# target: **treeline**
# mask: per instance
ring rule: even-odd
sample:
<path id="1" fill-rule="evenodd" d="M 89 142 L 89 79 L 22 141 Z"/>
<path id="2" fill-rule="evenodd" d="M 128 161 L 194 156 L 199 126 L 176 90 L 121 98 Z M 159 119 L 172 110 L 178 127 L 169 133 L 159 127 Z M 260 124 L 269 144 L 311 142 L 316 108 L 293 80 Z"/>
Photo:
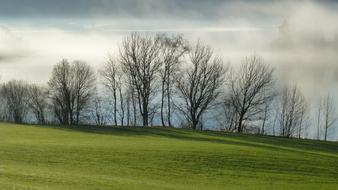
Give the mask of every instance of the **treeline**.
<path id="1" fill-rule="evenodd" d="M 221 57 L 215 54 L 212 48 L 200 42 L 191 43 L 179 35 L 171 35 L 161 34 L 152 36 L 134 33 L 124 38 L 117 52 L 109 57 L 104 67 L 97 72 L 88 64 L 82 61 L 76 61 L 70 62 L 65 59 L 56 64 L 46 85 L 38 85 L 16 80 L 9 81 L 1 85 L 2 108 L 1 113 L 2 120 L 20 123 L 32 123 L 45 124 L 50 123 L 75 126 L 83 124 L 134 126 L 153 126 L 186 127 L 203 130 L 205 127 L 241 133 L 256 133 L 303 138 L 315 138 L 327 140 L 329 131 L 336 119 L 333 98 L 329 95 L 321 100 L 315 115 L 318 117 L 314 120 L 310 118 L 310 107 L 297 85 L 288 85 L 280 87 L 274 76 L 274 68 L 264 63 L 263 58 L 256 54 L 243 58 L 241 65 L 234 67 L 224 63 Z M 315 136 L 311 136 L 309 130 L 317 130 Z"/>

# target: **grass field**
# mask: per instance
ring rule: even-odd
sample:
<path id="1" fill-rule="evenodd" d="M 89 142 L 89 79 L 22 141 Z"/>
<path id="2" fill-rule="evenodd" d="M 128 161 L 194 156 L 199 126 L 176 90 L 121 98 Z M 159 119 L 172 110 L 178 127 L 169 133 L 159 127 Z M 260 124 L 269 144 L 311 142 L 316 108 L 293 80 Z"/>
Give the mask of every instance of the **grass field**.
<path id="1" fill-rule="evenodd" d="M 80 129 L 73 129 L 7 124 L 0 124 L 0 189 L 39 189 L 44 190 L 53 189 L 70 190 L 79 189 L 168 189 L 229 189 L 233 190 L 240 189 L 249 190 L 270 189 L 277 190 L 281 189 L 292 190 L 329 189 L 338 190 L 338 144 L 304 140 L 284 139 L 284 138 L 241 135 L 213 132 L 193 132 L 189 130 L 151 128 L 102 128 L 84 127 Z"/>

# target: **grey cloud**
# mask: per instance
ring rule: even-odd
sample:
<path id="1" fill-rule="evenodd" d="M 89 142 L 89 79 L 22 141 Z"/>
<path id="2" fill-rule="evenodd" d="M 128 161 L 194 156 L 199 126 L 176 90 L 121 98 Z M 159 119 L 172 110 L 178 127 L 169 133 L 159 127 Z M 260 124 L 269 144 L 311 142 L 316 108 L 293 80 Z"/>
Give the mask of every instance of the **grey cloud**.
<path id="1" fill-rule="evenodd" d="M 293 7 L 297 4 L 293 1 L 263 0 L 257 0 L 253 1 L 245 0 L 236 1 L 214 0 L 163 0 L 76 0 L 24 0 L 1 0 L 0 13 L 0 17 L 13 18 L 18 18 L 23 19 L 33 17 L 44 17 L 48 18 L 53 17 L 86 19 L 92 17 L 120 17 L 155 18 L 207 19 L 221 19 L 224 17 L 244 17 L 247 19 L 261 18 L 267 20 L 277 15 L 283 15 L 285 11 Z M 334 1 L 326 1 L 326 4 L 334 4 Z M 271 9 L 272 6 L 276 8 Z"/>

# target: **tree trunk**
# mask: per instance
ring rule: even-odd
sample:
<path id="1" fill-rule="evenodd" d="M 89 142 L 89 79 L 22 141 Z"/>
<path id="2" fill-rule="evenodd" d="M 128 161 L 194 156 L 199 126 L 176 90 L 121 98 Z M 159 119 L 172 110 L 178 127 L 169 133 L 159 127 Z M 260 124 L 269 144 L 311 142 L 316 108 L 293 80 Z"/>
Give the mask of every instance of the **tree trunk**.
<path id="1" fill-rule="evenodd" d="M 148 127 L 149 123 L 148 125 L 148 106 L 146 101 L 143 101 L 142 110 L 143 108 L 142 118 L 143 116 L 143 125 L 144 127 Z"/>
<path id="2" fill-rule="evenodd" d="M 117 125 L 117 99 L 116 95 L 117 97 L 116 92 L 115 90 L 113 93 L 113 97 L 114 101 L 113 99 L 114 105 L 114 114 L 113 112 L 114 116 L 114 123 L 116 127 Z"/>
<path id="3" fill-rule="evenodd" d="M 80 124 L 79 123 L 79 118 L 80 112 L 77 108 L 76 115 L 76 125 Z"/>
<path id="4" fill-rule="evenodd" d="M 164 107 L 165 91 L 165 81 L 163 78 L 162 82 L 162 86 L 161 101 L 161 106 L 160 110 L 161 122 L 163 127 L 165 126 L 164 115 Z"/>
<path id="5" fill-rule="evenodd" d="M 143 114 L 143 125 L 144 127 L 148 127 L 148 114 Z"/>
<path id="6" fill-rule="evenodd" d="M 303 111 L 301 114 L 301 118 L 299 127 L 299 131 L 298 138 L 301 139 L 302 127 L 303 119 L 304 115 Z"/>
<path id="7" fill-rule="evenodd" d="M 194 130 L 198 129 L 197 128 L 198 123 L 195 118 L 194 120 L 193 118 L 191 128 Z"/>
<path id="8" fill-rule="evenodd" d="M 127 126 L 130 126 L 130 97 L 128 94 L 127 101 Z"/>
<path id="9" fill-rule="evenodd" d="M 317 138 L 319 141 L 320 137 L 320 125 L 321 111 L 321 104 L 318 110 L 317 126 Z"/>
<path id="10" fill-rule="evenodd" d="M 124 126 L 124 113 L 125 115 L 124 106 L 124 101 L 122 93 L 122 90 L 120 86 L 119 88 L 120 102 L 121 116 L 121 126 Z"/>
<path id="11" fill-rule="evenodd" d="M 171 99 L 170 88 L 170 84 L 168 80 L 167 87 L 167 103 L 168 111 L 167 115 L 168 125 L 170 127 L 172 126 L 171 121 Z"/>
<path id="12" fill-rule="evenodd" d="M 266 103 L 264 111 L 264 116 L 263 121 L 261 134 L 262 133 L 264 136 L 265 132 L 265 126 L 268 114 L 268 106 Z"/>
<path id="13" fill-rule="evenodd" d="M 262 126 L 262 130 L 261 132 L 264 136 L 265 132 L 265 126 L 266 120 L 264 118 Z"/>
<path id="14" fill-rule="evenodd" d="M 328 122 L 328 113 L 326 113 L 325 124 L 325 133 L 324 140 L 327 141 L 327 136 L 328 128 L 329 126 L 327 125 L 329 125 Z"/>
<path id="15" fill-rule="evenodd" d="M 136 112 L 136 108 L 135 95 L 133 90 L 132 92 L 132 99 L 133 113 L 133 126 L 136 126 L 137 119 L 136 116 L 137 116 Z"/>
<path id="16" fill-rule="evenodd" d="M 238 133 L 242 133 L 243 129 L 242 129 L 243 115 L 244 114 L 241 114 L 239 119 L 237 131 Z"/>

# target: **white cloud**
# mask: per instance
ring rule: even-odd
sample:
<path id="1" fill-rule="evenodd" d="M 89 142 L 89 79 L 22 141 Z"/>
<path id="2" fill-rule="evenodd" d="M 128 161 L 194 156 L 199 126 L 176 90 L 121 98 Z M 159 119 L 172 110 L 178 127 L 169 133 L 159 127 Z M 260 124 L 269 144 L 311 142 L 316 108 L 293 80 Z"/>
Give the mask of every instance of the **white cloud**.
<path id="1" fill-rule="evenodd" d="M 11 30 L 8 28 L 3 26 L 1 27 L 0 28 L 0 63 L 7 61 L 11 61 L 20 58 L 25 57 L 32 53 L 31 48 L 30 50 L 30 45 Z"/>
<path id="2" fill-rule="evenodd" d="M 6 38 L 7 40 L 2 43 L 4 47 L 2 53 L 6 55 L 6 59 L 3 59 L 0 68 L 2 80 L 19 79 L 42 83 L 46 83 L 50 75 L 53 65 L 55 64 L 64 58 L 71 60 L 83 60 L 97 69 L 105 62 L 108 55 L 108 53 L 117 53 L 117 45 L 122 40 L 122 36 L 118 35 L 110 35 L 93 32 L 70 32 L 65 30 L 53 28 L 21 28 L 19 27 L 12 30 L 19 36 L 23 36 L 22 38 L 27 44 L 19 43 L 23 40 L 14 40 L 19 38 Z M 30 44 L 31 48 L 28 50 L 23 48 Z M 31 52 L 28 55 L 27 52 Z"/>

